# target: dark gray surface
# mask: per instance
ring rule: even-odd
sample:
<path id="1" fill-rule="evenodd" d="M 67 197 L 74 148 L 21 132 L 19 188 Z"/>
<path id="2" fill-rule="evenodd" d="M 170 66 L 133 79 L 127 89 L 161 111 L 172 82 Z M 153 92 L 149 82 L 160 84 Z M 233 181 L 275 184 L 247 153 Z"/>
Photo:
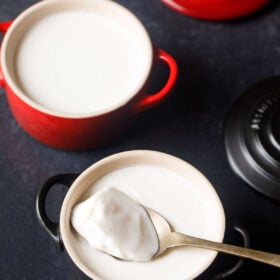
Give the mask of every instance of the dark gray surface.
<path id="1" fill-rule="evenodd" d="M 163 6 L 159 0 L 123 0 L 117 1 L 125 5 L 139 17 L 147 28 L 155 45 L 171 53 L 178 61 L 180 73 L 174 96 L 162 106 L 142 115 L 129 132 L 117 142 L 106 147 L 91 151 L 73 152 L 54 149 L 43 145 L 29 137 L 18 125 L 12 116 L 8 106 L 4 90 L 0 89 L 0 279 L 47 279 L 75 279 L 73 272 L 64 255 L 38 224 L 35 212 L 35 198 L 38 190 L 44 181 L 54 174 L 68 172 L 79 172 L 103 157 L 121 151 L 135 149 L 148 149 L 157 150 L 175 155 L 191 163 L 203 172 L 215 187 L 223 202 L 228 221 L 236 221 L 245 226 L 250 234 L 252 242 L 251 246 L 258 249 L 280 253 L 280 206 L 255 192 L 233 174 L 227 162 L 223 141 L 223 127 L 226 114 L 232 103 L 242 91 L 257 81 L 280 73 L 280 6 L 276 4 L 253 17 L 232 22 L 215 23 L 195 20 L 176 13 Z M 252 279 L 252 275 L 258 279 L 280 279 L 280 271 L 269 266 L 247 261 L 241 270 L 231 279 Z M 30 0 L 18 1 L 0 0 L 0 20 L 9 20 L 14 18 L 24 9 L 35 2 Z M 61 201 L 65 192 L 64 188 L 59 187 L 49 197 L 49 210 L 52 217 L 57 219 Z M 228 268 L 234 260 L 220 255 L 210 269 L 201 279 L 209 279 L 212 274 Z M 236 241 L 228 225 L 226 241 Z M 161 80 L 164 71 L 154 73 L 154 80 Z"/>

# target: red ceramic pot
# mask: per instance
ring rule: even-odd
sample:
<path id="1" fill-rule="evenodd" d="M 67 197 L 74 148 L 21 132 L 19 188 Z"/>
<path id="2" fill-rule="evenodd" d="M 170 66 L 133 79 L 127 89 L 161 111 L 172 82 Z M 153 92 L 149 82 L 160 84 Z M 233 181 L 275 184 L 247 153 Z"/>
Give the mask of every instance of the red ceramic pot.
<path id="1" fill-rule="evenodd" d="M 169 95 L 177 77 L 177 65 L 174 59 L 164 51 L 153 47 L 150 38 L 142 24 L 130 11 L 118 4 L 112 1 L 86 0 L 77 1 L 75 0 L 50 0 L 40 2 L 27 9 L 12 22 L 6 22 L 0 23 L 0 31 L 5 33 L 1 49 L 0 64 L 1 68 L 0 75 L 0 85 L 6 89 L 9 106 L 14 116 L 21 126 L 32 136 L 38 140 L 48 145 L 59 148 L 70 149 L 80 149 L 95 148 L 112 141 L 122 134 L 124 130 L 128 127 L 136 115 L 159 104 Z M 80 10 L 93 11 L 97 7 L 103 12 L 102 16 L 110 17 L 120 22 L 124 28 L 132 28 L 140 39 L 137 43 L 141 48 L 145 56 L 145 63 L 138 86 L 131 92 L 129 96 L 115 103 L 105 110 L 95 112 L 79 114 L 61 112 L 50 109 L 36 102 L 25 93 L 17 79 L 17 72 L 15 68 L 16 58 L 15 54 L 24 34 L 42 18 L 49 15 L 66 10 L 75 11 Z M 150 77 L 150 73 L 154 63 L 160 61 L 166 62 L 170 70 L 169 76 L 166 83 L 160 91 L 152 95 L 147 95 L 145 91 L 145 86 Z"/>
<path id="2" fill-rule="evenodd" d="M 232 19 L 244 16 L 251 13 L 255 12 L 269 2 L 269 0 L 160 0 L 164 3 L 171 8 L 181 13 L 197 18 L 209 20 L 225 20 Z"/>

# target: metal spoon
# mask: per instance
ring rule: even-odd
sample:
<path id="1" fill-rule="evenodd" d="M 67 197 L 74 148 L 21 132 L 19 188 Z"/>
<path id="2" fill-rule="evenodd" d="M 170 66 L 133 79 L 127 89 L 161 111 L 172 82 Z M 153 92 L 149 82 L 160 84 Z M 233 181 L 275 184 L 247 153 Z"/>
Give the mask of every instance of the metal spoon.
<path id="1" fill-rule="evenodd" d="M 158 237 L 159 241 L 159 249 L 157 253 L 154 257 L 156 257 L 160 255 L 169 248 L 184 245 L 202 248 L 208 249 L 241 257 L 250 259 L 272 265 L 280 268 L 280 255 L 255 250 L 237 246 L 229 245 L 225 244 L 202 239 L 190 236 L 172 231 L 167 221 L 160 215 L 152 210 L 147 208 L 147 211 L 152 221 L 157 232 Z"/>

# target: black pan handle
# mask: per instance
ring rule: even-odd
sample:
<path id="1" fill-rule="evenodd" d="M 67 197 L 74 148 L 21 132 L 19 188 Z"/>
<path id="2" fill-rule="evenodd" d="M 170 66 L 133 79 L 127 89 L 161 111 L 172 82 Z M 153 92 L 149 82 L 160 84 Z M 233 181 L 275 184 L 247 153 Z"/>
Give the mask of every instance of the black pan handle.
<path id="1" fill-rule="evenodd" d="M 60 248 L 62 248 L 62 243 L 60 239 L 59 227 L 59 223 L 51 221 L 46 212 L 46 206 L 45 208 L 46 200 L 47 196 L 52 187 L 56 185 L 56 184 L 60 184 L 64 185 L 69 188 L 72 184 L 75 179 L 79 176 L 79 174 L 73 173 L 68 173 L 66 174 L 59 174 L 52 177 L 47 180 L 43 185 L 37 195 L 36 200 L 36 211 L 39 222 L 48 233 L 55 242 L 59 244 Z"/>
<path id="2" fill-rule="evenodd" d="M 234 274 L 238 271 L 239 271 L 242 266 L 243 266 L 245 259 L 243 258 L 239 258 L 235 265 L 228 270 L 217 275 L 211 280 L 218 280 L 225 279 L 232 276 Z M 247 230 L 242 226 L 239 224 L 234 224 L 233 227 L 234 230 L 240 234 L 243 240 L 243 247 L 248 248 L 250 245 L 250 237 Z"/>

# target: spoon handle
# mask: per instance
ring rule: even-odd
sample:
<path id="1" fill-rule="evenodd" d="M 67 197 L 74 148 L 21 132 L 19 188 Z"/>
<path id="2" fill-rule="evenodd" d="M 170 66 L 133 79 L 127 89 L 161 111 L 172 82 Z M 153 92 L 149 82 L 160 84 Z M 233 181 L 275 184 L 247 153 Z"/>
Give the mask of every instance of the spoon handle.
<path id="1" fill-rule="evenodd" d="M 280 268 L 280 255 L 260 251 L 232 245 L 210 241 L 190 236 L 185 235 L 180 233 L 172 232 L 171 234 L 170 247 L 185 245 L 213 250 L 220 252 L 229 254 L 241 257 L 250 259 L 268 264 L 275 266 Z"/>

